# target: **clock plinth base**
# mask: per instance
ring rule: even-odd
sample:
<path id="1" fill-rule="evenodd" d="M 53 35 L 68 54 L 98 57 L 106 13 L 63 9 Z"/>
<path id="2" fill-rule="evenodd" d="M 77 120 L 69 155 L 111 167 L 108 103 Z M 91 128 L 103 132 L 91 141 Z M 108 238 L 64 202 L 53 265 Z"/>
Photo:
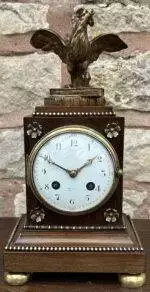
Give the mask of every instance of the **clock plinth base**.
<path id="1" fill-rule="evenodd" d="M 8 284 L 15 285 L 22 285 L 25 278 L 28 281 L 27 275 L 36 272 L 62 272 L 70 273 L 68 272 L 95 273 L 118 273 L 120 281 L 122 285 L 130 286 L 137 281 L 137 285 L 144 285 L 145 274 L 143 274 L 145 270 L 145 254 L 138 237 L 132 222 L 128 216 L 124 215 L 123 218 L 126 228 L 121 230 L 97 231 L 65 231 L 59 230 L 55 231 L 47 230 L 28 230 L 24 228 L 27 216 L 23 215 L 16 226 L 5 248 L 4 257 L 4 269 L 8 274 L 5 278 Z M 24 275 L 24 272 L 26 277 L 21 279 L 20 284 L 13 281 L 13 275 L 17 274 Z"/>

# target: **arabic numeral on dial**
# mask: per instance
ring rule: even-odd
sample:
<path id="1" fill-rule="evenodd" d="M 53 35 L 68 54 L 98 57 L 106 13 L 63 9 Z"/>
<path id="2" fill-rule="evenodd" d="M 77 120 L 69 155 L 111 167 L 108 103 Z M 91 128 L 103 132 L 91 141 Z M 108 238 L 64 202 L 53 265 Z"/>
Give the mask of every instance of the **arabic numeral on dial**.
<path id="1" fill-rule="evenodd" d="M 78 146 L 78 141 L 76 140 L 71 139 L 71 147 L 75 147 Z"/>
<path id="2" fill-rule="evenodd" d="M 50 160 L 50 156 L 45 154 L 44 156 L 40 155 L 40 157 L 44 159 L 44 161 Z"/>
<path id="3" fill-rule="evenodd" d="M 99 155 L 97 156 L 98 162 L 102 162 L 102 156 Z"/>
<path id="4" fill-rule="evenodd" d="M 102 176 L 106 176 L 106 171 L 105 170 L 101 170 L 101 173 L 104 175 Z"/>
<path id="5" fill-rule="evenodd" d="M 45 184 L 45 190 L 49 190 L 49 185 L 47 184 Z"/>
<path id="6" fill-rule="evenodd" d="M 42 169 L 42 173 L 45 174 L 46 174 L 46 169 L 44 169 L 46 168 Z"/>
<path id="7" fill-rule="evenodd" d="M 55 195 L 57 202 L 60 198 L 60 195 L 59 194 L 55 194 Z"/>
<path id="8" fill-rule="evenodd" d="M 91 145 L 92 144 L 88 143 L 88 151 L 92 150 L 91 149 Z"/>
<path id="9" fill-rule="evenodd" d="M 61 150 L 61 143 L 56 143 L 56 150 Z"/>
<path id="10" fill-rule="evenodd" d="M 90 200 L 90 195 L 86 195 L 87 202 L 88 201 Z"/>
<path id="11" fill-rule="evenodd" d="M 101 188 L 100 189 L 100 185 L 97 185 L 95 189 L 96 191 L 100 192 Z"/>
<path id="12" fill-rule="evenodd" d="M 75 204 L 74 200 L 71 199 L 70 202 L 71 205 L 74 205 Z"/>

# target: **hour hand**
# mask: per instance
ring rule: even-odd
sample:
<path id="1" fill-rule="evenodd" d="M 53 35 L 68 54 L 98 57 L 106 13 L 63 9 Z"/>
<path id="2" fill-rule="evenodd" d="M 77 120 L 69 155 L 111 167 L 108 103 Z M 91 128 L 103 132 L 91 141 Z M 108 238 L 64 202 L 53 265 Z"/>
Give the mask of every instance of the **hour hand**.
<path id="1" fill-rule="evenodd" d="M 75 178 L 82 169 L 87 166 L 91 164 L 92 164 L 93 160 L 98 156 L 96 156 L 92 158 L 87 160 L 80 168 L 68 170 L 68 172 L 70 176 L 70 177 Z"/>
<path id="2" fill-rule="evenodd" d="M 93 161 L 97 156 L 94 157 L 89 159 L 79 168 L 77 170 L 78 173 L 85 167 L 91 164 L 92 164 Z"/>

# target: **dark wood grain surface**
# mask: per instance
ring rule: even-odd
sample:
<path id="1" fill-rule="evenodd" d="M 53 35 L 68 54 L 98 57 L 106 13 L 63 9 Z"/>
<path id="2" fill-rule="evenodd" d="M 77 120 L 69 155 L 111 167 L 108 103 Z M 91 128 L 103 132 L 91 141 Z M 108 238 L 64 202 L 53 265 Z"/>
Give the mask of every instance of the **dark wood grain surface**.
<path id="1" fill-rule="evenodd" d="M 146 251 L 147 257 L 147 266 L 146 270 L 147 278 L 146 284 L 141 288 L 135 290 L 122 288 L 120 286 L 118 283 L 117 275 L 109 274 L 62 274 L 34 274 L 31 281 L 27 284 L 21 287 L 13 287 L 9 286 L 3 282 L 3 249 L 6 242 L 11 231 L 17 219 L 13 218 L 1 218 L 0 221 L 0 292 L 36 292 L 40 292 L 44 291 L 51 292 L 55 291 L 58 292 L 85 292 L 92 291 L 96 292 L 101 291 L 108 292 L 115 291 L 113 292 L 121 291 L 119 292 L 134 291 L 143 292 L 145 291 L 150 292 L 150 221 L 146 220 L 135 220 L 136 227 L 144 247 Z"/>
<path id="2" fill-rule="evenodd" d="M 110 115 L 102 116 L 96 115 L 92 116 L 42 116 L 24 117 L 24 133 L 26 165 L 26 176 L 28 179 L 28 183 L 26 183 L 27 205 L 27 226 L 36 225 L 36 222 L 33 222 L 30 215 L 34 209 L 38 208 L 43 210 L 46 215 L 39 225 L 49 225 L 49 221 L 53 225 L 67 225 L 74 226 L 79 225 L 83 226 L 102 225 L 107 225 L 106 221 L 104 217 L 104 212 L 108 209 L 113 209 L 117 210 L 118 214 L 120 215 L 115 223 L 112 224 L 114 228 L 115 225 L 122 226 L 122 201 L 123 189 L 122 191 L 123 180 L 122 176 L 119 177 L 119 181 L 113 193 L 110 192 L 105 201 L 104 201 L 93 210 L 84 214 L 76 216 L 70 215 L 68 221 L 68 215 L 61 214 L 50 208 L 50 204 L 47 204 L 45 200 L 40 195 L 32 182 L 31 175 L 29 170 L 30 168 L 32 172 L 32 166 L 29 162 L 32 160 L 30 156 L 34 148 L 37 144 L 39 140 L 38 139 L 43 137 L 52 131 L 60 127 L 80 125 L 80 131 L 82 126 L 87 127 L 96 131 L 101 134 L 107 139 L 107 135 L 103 130 L 110 124 L 117 124 L 120 128 L 120 134 L 116 138 L 109 141 L 115 152 L 119 161 L 119 168 L 122 169 L 123 165 L 123 156 L 124 134 L 124 118 Z M 28 129 L 29 125 L 33 125 L 34 122 L 42 126 L 42 132 L 41 136 L 36 139 L 32 139 L 30 135 L 28 135 Z M 90 107 L 86 107 L 88 114 L 90 111 Z M 60 110 L 62 111 L 60 106 Z"/>

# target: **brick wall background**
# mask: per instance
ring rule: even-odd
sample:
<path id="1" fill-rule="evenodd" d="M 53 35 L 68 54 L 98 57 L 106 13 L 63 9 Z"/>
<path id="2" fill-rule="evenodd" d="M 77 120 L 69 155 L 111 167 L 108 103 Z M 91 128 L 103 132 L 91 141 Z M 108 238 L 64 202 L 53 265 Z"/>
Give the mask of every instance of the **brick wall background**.
<path id="1" fill-rule="evenodd" d="M 136 218 L 150 218 L 150 4 L 149 0 L 122 0 L 118 1 L 108 0 L 41 0 L 37 1 L 23 0 L 21 1 L 0 1 L 0 151 L 1 155 L 0 162 L 0 216 L 18 216 L 25 211 L 24 157 L 23 150 L 23 137 L 22 122 L 23 116 L 32 113 L 34 106 L 42 104 L 44 98 L 49 96 L 49 87 L 59 87 L 61 83 L 61 70 L 63 74 L 63 83 L 67 80 L 65 69 L 58 57 L 51 53 L 37 53 L 30 45 L 29 40 L 34 30 L 41 28 L 50 28 L 65 36 L 69 33 L 70 29 L 69 25 L 72 13 L 73 6 L 81 3 L 88 7 L 93 7 L 95 11 L 95 27 L 88 32 L 92 38 L 100 33 L 114 32 L 119 34 L 127 43 L 129 48 L 123 52 L 101 55 L 98 61 L 91 66 L 92 84 L 99 87 L 104 87 L 106 99 L 115 107 L 116 112 L 126 117 L 125 146 L 125 154 L 124 167 L 125 171 L 124 182 L 124 211 Z"/>

